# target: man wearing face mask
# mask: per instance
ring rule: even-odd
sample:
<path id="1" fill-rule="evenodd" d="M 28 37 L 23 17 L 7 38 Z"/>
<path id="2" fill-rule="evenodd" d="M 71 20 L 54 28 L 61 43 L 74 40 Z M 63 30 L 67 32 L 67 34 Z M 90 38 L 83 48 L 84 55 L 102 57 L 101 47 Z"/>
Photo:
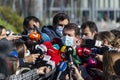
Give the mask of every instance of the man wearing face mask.
<path id="1" fill-rule="evenodd" d="M 62 39 L 62 43 L 67 46 L 73 46 L 71 47 L 76 48 L 77 43 L 80 39 L 80 30 L 77 26 L 77 25 L 73 23 L 70 23 L 64 27 L 63 31 L 63 35 L 61 39 Z"/>
<path id="2" fill-rule="evenodd" d="M 61 38 L 63 34 L 62 33 L 64 26 L 68 24 L 69 23 L 69 19 L 67 15 L 64 13 L 59 13 L 55 15 L 53 19 L 53 23 L 52 26 L 45 26 L 42 28 L 42 32 L 47 34 L 51 39 L 51 40 L 56 37 L 59 38 Z"/>
<path id="3" fill-rule="evenodd" d="M 66 25 L 65 26 L 63 30 L 63 36 L 61 38 L 63 45 L 67 46 L 67 47 L 71 46 L 73 49 L 73 53 L 71 53 L 73 61 L 73 65 L 78 67 L 75 68 L 79 70 L 80 63 L 74 62 L 77 60 L 80 62 L 80 59 L 76 53 L 76 49 L 79 41 L 80 41 L 80 30 L 76 24 L 74 23 L 70 23 Z M 68 73 L 69 75 L 69 71 L 72 69 L 69 70 L 69 66 L 63 74 L 62 72 L 62 76 L 61 74 L 60 79 L 61 80 L 65 79 L 66 80 L 67 76 Z M 73 80 L 77 80 L 78 77 L 72 77 Z M 66 54 L 67 55 L 66 58 L 67 59 L 68 59 L 68 63 L 69 61 L 68 57 L 69 59 L 70 57 L 69 58 L 69 53 L 68 55 Z M 70 75 L 68 78 L 71 79 Z M 83 73 L 82 77 L 84 75 Z M 76 74 L 78 73 L 73 73 Z M 68 65 L 70 66 L 72 65 Z M 71 61 L 70 62 L 71 64 Z M 81 74 L 80 75 L 81 77 Z M 77 79 L 74 79 L 75 78 Z"/>

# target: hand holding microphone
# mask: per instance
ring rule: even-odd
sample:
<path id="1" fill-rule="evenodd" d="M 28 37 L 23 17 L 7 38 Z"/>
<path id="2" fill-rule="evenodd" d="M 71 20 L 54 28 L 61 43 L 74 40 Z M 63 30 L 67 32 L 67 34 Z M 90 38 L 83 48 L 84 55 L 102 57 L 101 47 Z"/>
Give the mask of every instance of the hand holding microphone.
<path id="1" fill-rule="evenodd" d="M 72 73 L 75 79 L 78 80 L 84 80 L 82 76 L 81 70 L 80 72 L 75 65 L 72 65 L 71 68 Z"/>

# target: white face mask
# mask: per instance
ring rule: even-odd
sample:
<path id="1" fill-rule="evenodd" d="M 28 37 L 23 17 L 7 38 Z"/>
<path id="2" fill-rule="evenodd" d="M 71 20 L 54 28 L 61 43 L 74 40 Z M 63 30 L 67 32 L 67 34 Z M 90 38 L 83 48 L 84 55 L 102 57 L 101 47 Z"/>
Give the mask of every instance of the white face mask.
<path id="1" fill-rule="evenodd" d="M 25 52 L 25 57 L 30 55 L 30 51 L 28 49 L 26 53 Z"/>
<path id="2" fill-rule="evenodd" d="M 62 39 L 62 43 L 67 46 L 73 46 L 73 42 L 74 44 L 73 40 L 74 42 L 73 37 L 68 36 L 64 36 L 60 39 Z"/>
<path id="3" fill-rule="evenodd" d="M 56 32 L 61 38 L 63 36 L 62 31 L 63 33 L 63 28 L 65 27 L 62 26 L 57 26 Z"/>

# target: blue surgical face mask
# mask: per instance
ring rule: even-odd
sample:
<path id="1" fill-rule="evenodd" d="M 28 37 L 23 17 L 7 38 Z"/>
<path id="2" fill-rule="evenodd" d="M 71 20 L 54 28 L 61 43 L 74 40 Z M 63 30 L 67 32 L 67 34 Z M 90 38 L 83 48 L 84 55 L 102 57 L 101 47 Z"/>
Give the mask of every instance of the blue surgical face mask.
<path id="1" fill-rule="evenodd" d="M 62 39 L 62 43 L 67 46 L 73 46 L 73 37 L 68 36 L 64 36 L 60 39 Z"/>
<path id="2" fill-rule="evenodd" d="M 62 26 L 57 26 L 56 32 L 61 38 L 63 36 L 62 32 L 64 27 Z"/>

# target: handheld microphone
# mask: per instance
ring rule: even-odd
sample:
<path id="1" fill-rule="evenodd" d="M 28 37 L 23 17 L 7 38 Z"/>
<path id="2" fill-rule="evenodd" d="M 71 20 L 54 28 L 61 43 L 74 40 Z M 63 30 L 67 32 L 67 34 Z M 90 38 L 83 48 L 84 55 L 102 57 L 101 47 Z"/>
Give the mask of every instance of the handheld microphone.
<path id="1" fill-rule="evenodd" d="M 60 49 L 60 46 L 57 44 L 53 44 L 52 47 L 58 50 Z"/>
<path id="2" fill-rule="evenodd" d="M 85 39 L 84 41 L 83 39 L 83 43 L 82 46 L 89 48 L 97 47 L 101 47 L 102 45 L 102 41 L 89 39 Z"/>
<path id="3" fill-rule="evenodd" d="M 72 56 L 73 52 L 73 48 L 71 46 L 67 46 L 66 49 L 66 55 L 69 56 L 68 59 L 70 61 L 71 65 L 73 64 L 73 60 Z"/>
<path id="4" fill-rule="evenodd" d="M 35 25 L 33 25 L 36 31 L 40 34 L 41 34 L 41 32 L 40 28 L 39 28 Z"/>
<path id="5" fill-rule="evenodd" d="M 33 32 L 28 35 L 20 35 L 23 37 L 27 37 L 31 40 L 38 41 L 41 39 L 41 35 L 37 33 Z"/>
<path id="6" fill-rule="evenodd" d="M 41 37 L 44 43 L 46 41 L 51 41 L 50 37 L 45 33 L 41 33 Z"/>
<path id="7" fill-rule="evenodd" d="M 46 42 L 43 42 L 43 46 L 44 44 L 47 48 L 48 49 L 52 47 L 52 43 L 48 41 L 44 41 Z"/>
<path id="8" fill-rule="evenodd" d="M 77 47 L 76 50 L 76 52 L 78 56 L 82 56 L 83 54 L 83 48 L 79 47 Z"/>
<path id="9" fill-rule="evenodd" d="M 55 38 L 52 39 L 52 44 L 59 44 L 57 45 L 62 46 L 63 43 L 62 42 L 60 38 L 55 37 Z"/>
<path id="10" fill-rule="evenodd" d="M 54 61 L 50 60 L 49 61 L 48 60 L 46 64 L 50 65 L 51 69 L 53 70 L 55 67 L 56 66 Z"/>
<path id="11" fill-rule="evenodd" d="M 90 48 L 88 48 L 84 47 L 83 50 L 83 54 L 86 56 L 90 56 L 88 55 L 92 54 L 92 52 Z"/>
<path id="12" fill-rule="evenodd" d="M 43 60 L 46 61 L 50 61 L 51 57 L 51 56 L 44 54 Z"/>
<path id="13" fill-rule="evenodd" d="M 9 54 L 8 56 L 10 57 L 14 57 L 18 58 L 18 52 L 16 50 L 12 50 Z"/>
<path id="14" fill-rule="evenodd" d="M 54 80 L 58 80 L 62 72 L 64 72 L 67 68 L 67 63 L 65 62 L 60 62 L 60 64 L 58 68 L 59 72 L 57 78 Z"/>
<path id="15" fill-rule="evenodd" d="M 66 46 L 62 46 L 60 50 L 61 53 L 60 54 L 61 57 L 63 62 L 64 61 L 66 60 L 66 53 L 65 55 L 66 51 Z"/>
<path id="16" fill-rule="evenodd" d="M 51 61 L 52 59 L 55 63 L 57 65 L 60 61 L 61 60 L 60 53 L 59 51 L 53 48 L 49 48 L 47 52 L 47 54 L 51 56 Z"/>
<path id="17" fill-rule="evenodd" d="M 95 58 L 89 57 L 88 62 L 88 64 L 92 66 L 96 66 L 97 64 L 97 62 Z"/>
<path id="18" fill-rule="evenodd" d="M 41 54 L 43 54 L 47 53 L 47 47 L 45 45 L 41 44 L 42 45 L 37 45 L 35 46 L 35 50 Z"/>

